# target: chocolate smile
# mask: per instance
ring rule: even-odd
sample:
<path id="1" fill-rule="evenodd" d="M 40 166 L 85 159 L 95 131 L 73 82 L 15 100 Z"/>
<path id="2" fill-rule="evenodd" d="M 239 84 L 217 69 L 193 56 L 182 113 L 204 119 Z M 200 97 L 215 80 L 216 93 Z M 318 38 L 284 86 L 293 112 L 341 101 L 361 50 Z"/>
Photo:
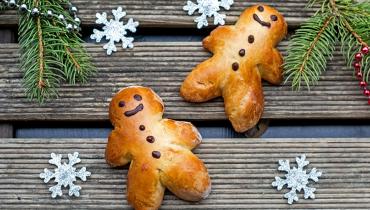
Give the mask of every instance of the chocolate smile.
<path id="1" fill-rule="evenodd" d="M 127 111 L 124 113 L 126 117 L 130 117 L 133 116 L 144 109 L 144 108 L 143 104 L 139 104 L 135 109 L 128 111 Z"/>
<path id="2" fill-rule="evenodd" d="M 260 25 L 270 28 L 271 27 L 271 23 L 267 22 L 261 20 L 257 14 L 253 14 L 253 16 L 254 20 L 260 24 Z"/>

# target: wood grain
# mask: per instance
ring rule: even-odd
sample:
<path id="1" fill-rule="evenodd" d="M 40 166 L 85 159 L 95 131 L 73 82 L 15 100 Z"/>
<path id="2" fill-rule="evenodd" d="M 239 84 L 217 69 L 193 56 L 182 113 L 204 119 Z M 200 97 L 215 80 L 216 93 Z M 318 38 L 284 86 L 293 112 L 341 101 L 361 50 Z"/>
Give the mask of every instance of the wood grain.
<path id="1" fill-rule="evenodd" d="M 14 133 L 13 130 L 13 126 L 10 124 L 4 124 L 0 122 L 0 138 L 13 138 Z M 7 30 L 0 29 L 0 43 L 8 43 L 14 41 L 14 34 L 11 30 L 5 29 Z"/>
<path id="2" fill-rule="evenodd" d="M 186 6 L 186 0 L 98 0 L 89 1 L 91 0 L 74 0 L 73 3 L 80 9 L 79 16 L 82 20 L 84 25 L 94 25 L 96 19 L 95 14 L 105 12 L 110 13 L 111 10 L 121 6 L 127 11 L 127 17 L 140 21 L 140 27 L 162 27 L 166 28 L 171 27 L 182 28 L 187 27 L 196 28 L 194 21 L 195 16 L 188 16 L 186 12 L 182 9 L 185 4 Z M 305 9 L 305 5 L 307 4 L 307 0 L 277 0 L 266 0 L 262 3 L 276 7 L 286 18 L 290 26 L 296 26 L 304 21 L 314 13 L 315 9 Z M 251 0 L 252 1 L 236 0 L 234 4 L 228 12 L 223 10 L 220 12 L 227 15 L 226 24 L 234 24 L 243 10 L 250 6 L 261 4 L 261 1 Z M 18 19 L 15 11 L 7 11 L 5 12 L 1 12 L 0 25 L 14 25 L 18 24 Z M 213 21 L 214 20 L 210 19 L 211 28 Z"/>
<path id="3" fill-rule="evenodd" d="M 370 139 L 224 139 L 207 139 L 195 152 L 206 164 L 213 181 L 213 189 L 209 198 L 199 203 L 190 203 L 179 200 L 169 192 L 166 193 L 162 209 L 291 209 L 367 209 L 370 204 L 370 149 Z M 106 140 L 102 139 L 0 139 L 0 209 L 27 209 L 31 208 L 44 209 L 110 209 L 114 208 L 125 209 L 130 209 L 127 205 L 125 193 L 127 168 L 112 169 L 105 163 L 104 152 Z M 308 169 L 315 167 L 322 171 L 323 175 L 318 183 L 314 185 L 317 189 L 316 200 L 304 200 L 300 194 L 300 201 L 292 206 L 288 205 L 282 194 L 288 190 L 279 192 L 270 186 L 275 176 L 284 176 L 277 169 L 279 159 L 289 159 L 293 166 L 295 157 L 305 153 L 310 163 Z M 48 162 L 51 152 L 65 154 L 75 152 L 79 151 L 82 161 L 77 168 L 85 166 L 93 175 L 85 182 L 77 181 L 82 187 L 81 198 L 70 198 L 64 195 L 61 199 L 51 199 L 48 189 L 54 183 L 44 184 L 39 177 L 44 168 L 53 168 Z"/>
<path id="4" fill-rule="evenodd" d="M 100 45 L 87 44 L 87 48 L 93 59 L 98 69 L 98 73 L 85 85 L 63 85 L 60 90 L 60 98 L 52 102 L 41 105 L 26 99 L 22 85 L 22 74 L 18 67 L 19 60 L 18 45 L 14 44 L 4 44 L 0 46 L 0 121 L 49 120 L 63 121 L 65 120 L 104 121 L 108 120 L 108 105 L 112 96 L 122 88 L 131 85 L 141 85 L 151 87 L 164 99 L 166 106 L 166 116 L 171 118 L 195 121 L 200 120 L 226 120 L 222 99 L 217 99 L 207 103 L 198 104 L 186 103 L 179 95 L 179 88 L 186 75 L 198 64 L 210 56 L 201 46 L 200 42 L 139 42 L 133 50 L 122 50 L 110 57 L 106 56 L 104 51 Z M 266 104 L 263 119 L 370 119 L 370 108 L 367 104 L 367 98 L 363 96 L 352 70 L 346 66 L 345 62 L 340 52 L 336 52 L 332 61 L 317 86 L 312 87 L 311 91 L 292 92 L 289 84 L 278 86 L 264 85 Z M 279 47 L 285 55 L 288 42 L 283 42 Z"/>

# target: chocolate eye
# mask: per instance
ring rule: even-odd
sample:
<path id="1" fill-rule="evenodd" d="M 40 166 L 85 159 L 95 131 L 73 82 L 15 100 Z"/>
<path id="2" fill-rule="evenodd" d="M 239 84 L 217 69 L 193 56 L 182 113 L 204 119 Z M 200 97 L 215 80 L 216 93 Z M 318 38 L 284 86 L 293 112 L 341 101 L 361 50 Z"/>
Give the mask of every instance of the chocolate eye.
<path id="1" fill-rule="evenodd" d="M 135 96 L 134 94 L 134 99 L 137 101 L 141 101 L 142 99 L 142 97 L 140 95 L 136 94 Z"/>
<path id="2" fill-rule="evenodd" d="M 258 8 L 257 8 L 259 12 L 263 12 L 264 11 L 264 7 L 262 6 L 258 6 Z"/>
<path id="3" fill-rule="evenodd" d="M 270 17 L 272 21 L 277 21 L 278 19 L 279 18 L 275 15 L 271 15 L 271 17 Z"/>
<path id="4" fill-rule="evenodd" d="M 120 101 L 119 103 L 119 107 L 121 107 L 121 108 L 125 106 L 125 102 L 124 101 Z"/>

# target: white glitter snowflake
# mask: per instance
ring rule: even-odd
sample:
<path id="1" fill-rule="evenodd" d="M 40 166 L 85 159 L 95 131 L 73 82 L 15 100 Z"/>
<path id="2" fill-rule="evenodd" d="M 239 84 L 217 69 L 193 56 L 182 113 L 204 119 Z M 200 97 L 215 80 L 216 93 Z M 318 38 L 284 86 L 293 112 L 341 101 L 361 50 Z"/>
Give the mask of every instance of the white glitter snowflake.
<path id="1" fill-rule="evenodd" d="M 184 11 L 188 11 L 188 15 L 193 15 L 197 9 L 200 14 L 202 15 L 194 19 L 197 24 L 198 29 L 200 29 L 204 26 L 208 26 L 208 22 L 206 18 L 214 16 L 214 24 L 217 25 L 219 24 L 224 26 L 225 22 L 226 15 L 217 13 L 222 9 L 220 8 L 224 8 L 225 10 L 229 10 L 231 6 L 234 2 L 233 0 L 197 0 L 197 4 L 196 4 L 191 1 L 187 1 L 187 5 L 183 7 Z"/>
<path id="2" fill-rule="evenodd" d="M 61 162 L 62 155 L 56 155 L 55 153 L 51 153 L 51 158 L 48 162 L 56 166 L 54 173 L 46 168 L 44 169 L 44 173 L 40 173 L 40 178 L 43 179 L 46 184 L 53 178 L 55 179 L 56 185 L 49 188 L 49 191 L 52 192 L 52 198 L 56 198 L 58 196 L 62 196 L 62 192 L 61 187 L 69 187 L 69 196 L 74 196 L 79 197 L 80 193 L 81 187 L 72 183 L 76 181 L 76 177 L 80 178 L 82 181 L 86 181 L 87 177 L 91 175 L 91 173 L 87 171 L 85 167 L 81 168 L 77 173 L 76 169 L 72 166 L 82 161 L 78 158 L 79 154 L 77 151 L 73 155 L 68 153 L 68 157 L 69 161 L 68 164 Z"/>
<path id="3" fill-rule="evenodd" d="M 94 28 L 93 33 L 89 38 L 94 39 L 99 43 L 104 36 L 108 42 L 103 48 L 107 50 L 107 54 L 111 56 L 112 52 L 118 51 L 114 43 L 122 41 L 122 48 L 134 48 L 133 44 L 134 38 L 132 37 L 126 37 L 127 31 L 136 32 L 136 28 L 139 26 L 139 22 L 134 21 L 131 17 L 125 25 L 120 19 L 126 16 L 126 12 L 123 12 L 122 7 L 118 7 L 118 9 L 112 11 L 114 18 L 108 21 L 107 17 L 107 13 L 103 12 L 102 14 L 98 13 L 96 15 L 97 18 L 96 23 L 99 24 L 104 24 L 103 31 L 95 29 Z"/>
<path id="4" fill-rule="evenodd" d="M 302 155 L 301 158 L 296 157 L 296 161 L 298 168 L 295 167 L 291 169 L 289 164 L 289 160 L 279 160 L 279 166 L 278 170 L 288 172 L 285 176 L 286 179 L 282 179 L 279 177 L 275 177 L 275 181 L 272 184 L 273 187 L 277 187 L 277 190 L 281 190 L 285 185 L 292 190 L 283 196 L 288 199 L 288 203 L 291 204 L 295 201 L 298 201 L 298 196 L 296 192 L 300 192 L 303 188 L 304 194 L 304 198 L 306 199 L 310 198 L 314 200 L 316 188 L 306 186 L 309 184 L 309 180 L 313 180 L 314 182 L 318 182 L 318 178 L 322 175 L 322 172 L 317 171 L 315 167 L 307 175 L 306 170 L 303 168 L 308 165 L 310 161 L 306 161 L 306 155 Z"/>

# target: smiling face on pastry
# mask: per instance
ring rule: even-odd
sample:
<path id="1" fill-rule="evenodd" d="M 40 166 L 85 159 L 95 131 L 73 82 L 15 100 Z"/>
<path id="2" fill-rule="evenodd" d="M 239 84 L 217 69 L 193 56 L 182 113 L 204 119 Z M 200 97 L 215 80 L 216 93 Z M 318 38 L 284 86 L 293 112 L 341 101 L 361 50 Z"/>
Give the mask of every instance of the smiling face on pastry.
<path id="1" fill-rule="evenodd" d="M 163 103 L 161 99 L 151 90 L 147 88 L 139 86 L 134 86 L 136 87 L 131 87 L 122 89 L 112 100 L 110 104 L 110 110 L 112 123 L 116 126 L 125 123 L 126 127 L 129 124 L 135 123 L 137 118 L 143 117 L 147 118 L 159 116 L 163 116 Z"/>
<path id="2" fill-rule="evenodd" d="M 255 30 L 260 29 L 257 31 L 261 31 L 263 29 L 269 33 L 265 34 L 271 36 L 276 36 L 272 39 L 276 40 L 274 39 L 281 41 L 282 37 L 277 35 L 281 34 L 281 29 L 283 28 L 287 28 L 286 25 L 284 18 L 278 11 L 271 7 L 263 5 L 257 5 L 252 8 L 247 10 L 242 14 L 241 19 L 246 21 L 250 21 L 255 23 L 254 26 L 257 26 L 253 29 Z M 245 18 L 248 14 L 249 18 Z M 243 24 L 246 24 L 242 22 L 244 21 L 239 21 Z M 286 32 L 282 35 L 286 36 Z M 253 11 L 252 13 L 249 11 Z"/>
<path id="3" fill-rule="evenodd" d="M 257 22 L 262 26 L 264 27 L 271 28 L 271 24 L 272 25 L 270 21 L 274 22 L 278 21 L 279 18 L 274 14 L 270 15 L 270 20 L 266 21 L 265 21 L 262 19 L 260 17 L 258 13 L 263 13 L 265 9 L 264 6 L 260 6 L 262 5 L 258 6 L 257 5 L 257 9 L 256 13 L 253 14 L 253 19 Z"/>

